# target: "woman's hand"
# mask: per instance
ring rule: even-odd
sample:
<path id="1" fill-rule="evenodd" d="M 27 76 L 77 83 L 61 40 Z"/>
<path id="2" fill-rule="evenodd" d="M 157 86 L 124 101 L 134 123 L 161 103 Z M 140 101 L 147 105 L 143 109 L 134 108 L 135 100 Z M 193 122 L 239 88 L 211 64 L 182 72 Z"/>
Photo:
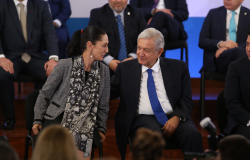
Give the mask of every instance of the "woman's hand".
<path id="1" fill-rule="evenodd" d="M 106 137 L 100 130 L 99 133 L 102 139 L 101 142 L 103 143 L 105 141 Z"/>
<path id="2" fill-rule="evenodd" d="M 38 124 L 34 124 L 32 128 L 33 131 L 36 136 L 40 131 L 42 127 L 42 125 Z"/>

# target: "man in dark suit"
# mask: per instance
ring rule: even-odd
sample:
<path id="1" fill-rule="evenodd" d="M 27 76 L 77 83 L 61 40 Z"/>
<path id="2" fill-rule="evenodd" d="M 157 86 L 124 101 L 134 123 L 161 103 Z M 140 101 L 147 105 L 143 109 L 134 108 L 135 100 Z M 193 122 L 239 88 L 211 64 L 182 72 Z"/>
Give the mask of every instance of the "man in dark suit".
<path id="1" fill-rule="evenodd" d="M 14 99 L 14 80 L 20 73 L 24 71 L 44 82 L 52 71 L 58 60 L 58 55 L 57 39 L 51 16 L 47 2 L 36 0 L 1 0 L 0 3 L 0 70 L 0 102 L 4 112 L 4 116 L 3 129 L 13 129 L 15 122 L 15 114 L 13 105 Z M 45 43 L 49 56 L 43 53 L 44 43 Z"/>
<path id="2" fill-rule="evenodd" d="M 245 42 L 247 35 L 245 34 L 250 27 L 250 20 L 249 22 L 250 14 L 250 10 L 240 5 L 245 0 L 224 0 L 224 6 L 210 10 L 204 22 L 200 33 L 199 44 L 200 48 L 204 49 L 204 62 L 201 71 L 216 71 L 222 73 L 226 73 L 229 63 L 235 60 L 245 56 L 245 52 L 244 50 L 245 46 Z"/>
<path id="3" fill-rule="evenodd" d="M 166 42 L 173 41 L 181 40 L 185 40 L 188 38 L 187 34 L 184 29 L 183 23 L 182 22 L 188 19 L 189 12 L 188 11 L 186 0 L 130 0 L 130 5 L 142 9 L 144 15 L 149 27 L 151 27 L 155 28 L 160 31 L 164 36 Z"/>
<path id="4" fill-rule="evenodd" d="M 247 56 L 240 59 L 229 64 L 227 75 L 226 79 L 224 96 L 226 101 L 226 107 L 229 113 L 227 125 L 225 129 L 225 133 L 230 134 L 240 134 L 250 139 L 250 93 L 249 95 L 250 87 L 250 83 L 249 85 L 250 79 L 250 29 L 248 32 L 248 36 L 246 44 L 246 52 Z"/>
<path id="5" fill-rule="evenodd" d="M 111 79 L 111 99 L 120 97 L 120 102 L 115 117 L 115 122 L 116 140 L 122 159 L 124 159 L 126 154 L 127 138 L 129 135 L 133 137 L 138 128 L 143 127 L 160 132 L 166 139 L 175 143 L 182 149 L 182 152 L 203 152 L 202 139 L 201 135 L 196 128 L 190 117 L 193 107 L 190 79 L 189 71 L 185 63 L 181 61 L 163 58 L 159 58 L 163 52 L 164 42 L 164 38 L 160 31 L 153 28 L 150 28 L 143 31 L 138 37 L 137 54 L 137 59 L 125 62 L 119 64 L 114 74 Z"/>
<path id="6" fill-rule="evenodd" d="M 66 24 L 66 23 L 69 18 L 71 14 L 71 11 L 70 4 L 69 0 L 48 0 L 53 20 L 53 23 L 55 27 L 57 36 L 58 38 L 59 56 L 59 59 L 63 59 L 67 58 L 66 48 L 67 48 L 69 40 L 70 40 L 68 28 Z"/>
<path id="7" fill-rule="evenodd" d="M 109 51 L 104 58 L 104 63 L 108 65 L 113 72 L 117 68 L 118 63 L 136 58 L 136 52 L 137 38 L 140 33 L 146 28 L 146 23 L 144 19 L 143 14 L 140 10 L 133 7 L 127 4 L 128 0 L 108 0 L 109 3 L 104 5 L 103 7 L 91 10 L 90 17 L 89 26 L 94 25 L 100 27 L 106 31 L 109 39 L 109 46 L 108 44 Z"/>

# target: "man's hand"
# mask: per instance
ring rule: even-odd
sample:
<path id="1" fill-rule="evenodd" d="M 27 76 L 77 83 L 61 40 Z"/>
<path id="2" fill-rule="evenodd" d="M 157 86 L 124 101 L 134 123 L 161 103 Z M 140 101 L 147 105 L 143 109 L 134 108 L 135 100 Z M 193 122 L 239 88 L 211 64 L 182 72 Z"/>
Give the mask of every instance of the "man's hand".
<path id="1" fill-rule="evenodd" d="M 115 70 L 117 66 L 120 62 L 121 61 L 117 60 L 114 59 L 110 61 L 109 66 L 111 69 L 111 70 L 115 71 Z"/>
<path id="2" fill-rule="evenodd" d="M 219 43 L 219 47 L 222 48 L 226 48 L 230 49 L 238 47 L 238 44 L 231 40 L 227 41 L 223 41 Z"/>
<path id="3" fill-rule="evenodd" d="M 13 63 L 8 59 L 4 57 L 2 58 L 0 58 L 0 67 L 2 67 L 5 71 L 11 73 L 9 74 L 14 74 L 14 70 Z"/>
<path id="4" fill-rule="evenodd" d="M 121 62 L 123 62 L 134 59 L 133 57 L 130 57 L 125 59 Z"/>
<path id="5" fill-rule="evenodd" d="M 47 77 L 50 75 L 53 69 L 57 64 L 57 63 L 54 59 L 50 59 L 49 61 L 45 63 L 44 67 L 46 72 Z"/>
<path id="6" fill-rule="evenodd" d="M 106 137 L 100 130 L 99 133 L 102 139 L 101 142 L 103 143 L 105 141 Z"/>
<path id="7" fill-rule="evenodd" d="M 175 116 L 173 117 L 167 121 L 162 129 L 163 129 L 163 135 L 167 137 L 173 136 L 171 135 L 174 133 L 178 126 L 180 122 L 180 118 L 177 116 Z"/>
<path id="8" fill-rule="evenodd" d="M 220 55 L 221 54 L 226 50 L 228 50 L 228 48 L 221 48 L 217 50 L 215 56 L 217 59 Z"/>
<path id="9" fill-rule="evenodd" d="M 34 124 L 32 128 L 33 131 L 36 136 L 40 131 L 38 130 L 41 130 L 42 126 L 43 125 L 38 124 Z"/>
<path id="10" fill-rule="evenodd" d="M 155 13 L 159 12 L 160 11 L 161 11 L 169 15 L 174 18 L 174 15 L 172 14 L 170 9 L 156 9 Z"/>

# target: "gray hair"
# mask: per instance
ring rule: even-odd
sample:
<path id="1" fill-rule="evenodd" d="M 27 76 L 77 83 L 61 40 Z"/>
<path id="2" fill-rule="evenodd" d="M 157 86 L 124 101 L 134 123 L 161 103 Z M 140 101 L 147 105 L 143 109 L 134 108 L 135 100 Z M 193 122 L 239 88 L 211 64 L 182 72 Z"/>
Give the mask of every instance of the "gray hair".
<path id="1" fill-rule="evenodd" d="M 154 38 L 155 48 L 156 52 L 160 50 L 162 48 L 164 49 L 165 42 L 162 33 L 154 28 L 149 28 L 147 29 L 146 29 L 139 34 L 137 41 L 140 39 L 149 39 Z"/>

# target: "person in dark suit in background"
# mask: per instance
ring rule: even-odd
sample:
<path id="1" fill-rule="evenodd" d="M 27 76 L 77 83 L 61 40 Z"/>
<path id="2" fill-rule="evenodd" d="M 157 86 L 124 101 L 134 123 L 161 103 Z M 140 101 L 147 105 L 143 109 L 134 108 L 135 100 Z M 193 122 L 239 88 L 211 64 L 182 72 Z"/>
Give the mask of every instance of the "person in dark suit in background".
<path id="1" fill-rule="evenodd" d="M 240 134 L 244 136 L 250 140 L 250 97 L 249 93 L 250 89 L 250 83 L 249 85 L 250 79 L 250 30 L 248 30 L 248 37 L 246 43 L 246 52 L 247 56 L 240 59 L 229 64 L 227 75 L 226 79 L 224 96 L 226 101 L 226 107 L 229 113 L 227 127 L 226 125 L 225 130 L 224 130 L 226 134 Z"/>
<path id="2" fill-rule="evenodd" d="M 3 129 L 13 129 L 15 122 L 15 114 L 13 105 L 14 99 L 14 80 L 21 72 L 25 71 L 43 82 L 45 81 L 52 71 L 58 60 L 58 43 L 50 12 L 48 6 L 47 2 L 36 0 L 1 0 L 0 3 L 0 70 L 0 102 L 4 112 L 3 113 L 5 118 L 3 122 Z M 45 45 L 48 51 L 48 55 L 43 53 L 44 45 Z"/>
<path id="3" fill-rule="evenodd" d="M 130 134 L 133 138 L 138 128 L 143 127 L 159 132 L 167 138 L 167 142 L 172 141 L 180 146 L 183 152 L 203 152 L 202 139 L 201 135 L 192 121 L 190 116 L 193 109 L 193 103 L 192 98 L 190 77 L 188 69 L 185 62 L 166 58 L 159 58 L 163 52 L 164 42 L 164 38 L 160 31 L 153 28 L 150 28 L 143 31 L 138 37 L 137 54 L 137 59 L 118 64 L 118 66 L 114 74 L 111 79 L 111 99 L 120 97 L 120 101 L 119 106 L 115 115 L 115 124 L 116 140 L 122 159 L 125 159 L 127 143 L 127 138 Z"/>
<path id="4" fill-rule="evenodd" d="M 68 28 L 66 24 L 66 23 L 69 18 L 71 14 L 71 9 L 69 0 L 48 0 L 53 20 L 53 23 L 55 27 L 57 36 L 58 38 L 59 57 L 59 59 L 63 59 L 67 58 L 66 48 L 67 48 L 70 38 Z"/>
<path id="5" fill-rule="evenodd" d="M 148 27 L 152 27 L 155 28 L 160 31 L 164 36 L 166 42 L 181 40 L 186 40 L 188 37 L 182 22 L 188 19 L 189 12 L 188 11 L 186 0 L 130 0 L 130 5 L 139 8 L 141 8 L 145 17 L 145 18 L 148 23 Z"/>
<path id="6" fill-rule="evenodd" d="M 201 71 L 214 71 L 222 73 L 226 73 L 229 63 L 235 60 L 245 56 L 245 52 L 244 50 L 245 46 L 245 42 L 248 36 L 245 34 L 250 27 L 250 10 L 240 5 L 245 0 L 224 0 L 224 6 L 218 7 L 220 8 L 211 9 L 206 17 L 201 30 L 199 40 L 199 47 L 204 50 L 204 62 Z"/>
<path id="7" fill-rule="evenodd" d="M 94 25 L 100 27 L 106 31 L 108 35 L 109 39 L 109 51 L 103 60 L 105 64 L 109 66 L 112 71 L 115 71 L 116 67 L 117 67 L 118 63 L 136 58 L 136 52 L 137 38 L 140 33 L 146 28 L 146 23 L 144 19 L 143 14 L 140 10 L 133 7 L 127 4 L 128 0 L 108 0 L 108 4 L 106 4 L 100 8 L 98 8 L 91 10 L 90 17 L 89 26 Z M 113 74 L 111 71 L 111 75 Z"/>

